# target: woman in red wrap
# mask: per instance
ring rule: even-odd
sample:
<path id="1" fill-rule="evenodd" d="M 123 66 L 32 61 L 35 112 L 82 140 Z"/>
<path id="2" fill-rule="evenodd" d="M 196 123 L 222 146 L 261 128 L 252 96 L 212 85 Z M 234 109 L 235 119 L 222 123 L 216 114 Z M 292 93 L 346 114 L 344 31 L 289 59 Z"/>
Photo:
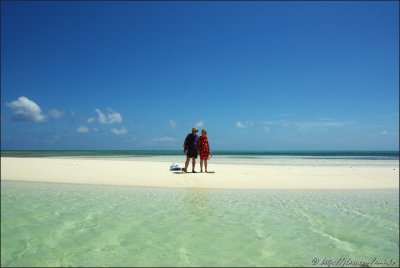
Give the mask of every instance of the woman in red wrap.
<path id="1" fill-rule="evenodd" d="M 206 174 L 207 172 L 207 162 L 211 157 L 211 153 L 210 146 L 208 142 L 207 132 L 204 128 L 201 132 L 202 136 L 199 139 L 198 144 L 198 148 L 200 156 L 200 162 L 201 172 L 203 172 L 203 164 L 204 162 L 205 170 Z"/>

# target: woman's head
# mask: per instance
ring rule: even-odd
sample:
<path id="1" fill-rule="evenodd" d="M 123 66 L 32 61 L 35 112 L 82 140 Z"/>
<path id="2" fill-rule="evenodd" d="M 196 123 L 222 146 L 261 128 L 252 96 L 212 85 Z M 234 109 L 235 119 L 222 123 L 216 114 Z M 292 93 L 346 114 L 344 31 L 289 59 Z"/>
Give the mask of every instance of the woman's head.
<path id="1" fill-rule="evenodd" d="M 205 136 L 207 135 L 207 132 L 204 128 L 201 132 L 202 135 Z"/>

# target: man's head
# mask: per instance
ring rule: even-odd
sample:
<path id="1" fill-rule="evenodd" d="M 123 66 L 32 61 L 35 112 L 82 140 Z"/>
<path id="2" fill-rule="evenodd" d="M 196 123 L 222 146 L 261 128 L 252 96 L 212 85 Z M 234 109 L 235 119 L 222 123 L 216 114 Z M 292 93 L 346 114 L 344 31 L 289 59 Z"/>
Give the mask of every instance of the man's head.
<path id="1" fill-rule="evenodd" d="M 193 129 L 192 127 L 192 134 L 197 134 L 198 130 L 195 126 Z"/>

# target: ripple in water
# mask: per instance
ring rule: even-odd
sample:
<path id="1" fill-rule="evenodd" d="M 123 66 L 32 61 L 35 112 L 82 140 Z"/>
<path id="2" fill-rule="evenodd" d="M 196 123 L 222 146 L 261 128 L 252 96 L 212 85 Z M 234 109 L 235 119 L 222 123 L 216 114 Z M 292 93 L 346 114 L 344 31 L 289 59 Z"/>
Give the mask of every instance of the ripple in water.
<path id="1" fill-rule="evenodd" d="M 363 261 L 392 259 L 399 265 L 399 213 L 398 192 L 394 190 L 326 191 L 227 190 L 138 188 L 129 187 L 35 183 L 2 181 L 1 196 L 1 266 L 311 266 L 313 258 L 330 259 L 348 258 Z"/>

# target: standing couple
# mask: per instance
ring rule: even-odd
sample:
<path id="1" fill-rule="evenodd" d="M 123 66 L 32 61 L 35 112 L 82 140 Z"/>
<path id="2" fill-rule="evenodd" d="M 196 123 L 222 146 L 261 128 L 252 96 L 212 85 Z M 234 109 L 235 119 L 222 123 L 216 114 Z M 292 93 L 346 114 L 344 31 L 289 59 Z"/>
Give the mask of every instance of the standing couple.
<path id="1" fill-rule="evenodd" d="M 198 130 L 197 128 L 192 128 L 192 133 L 187 135 L 183 145 L 185 153 L 187 157 L 185 164 L 185 168 L 181 170 L 186 173 L 191 158 L 192 160 L 192 173 L 196 173 L 195 169 L 195 165 L 198 154 L 200 154 L 200 162 L 201 172 L 203 172 L 203 162 L 205 167 L 205 171 L 207 174 L 207 162 L 211 157 L 211 152 L 210 147 L 208 141 L 207 132 L 204 128 L 201 132 L 202 135 L 199 137 L 197 134 Z"/>

